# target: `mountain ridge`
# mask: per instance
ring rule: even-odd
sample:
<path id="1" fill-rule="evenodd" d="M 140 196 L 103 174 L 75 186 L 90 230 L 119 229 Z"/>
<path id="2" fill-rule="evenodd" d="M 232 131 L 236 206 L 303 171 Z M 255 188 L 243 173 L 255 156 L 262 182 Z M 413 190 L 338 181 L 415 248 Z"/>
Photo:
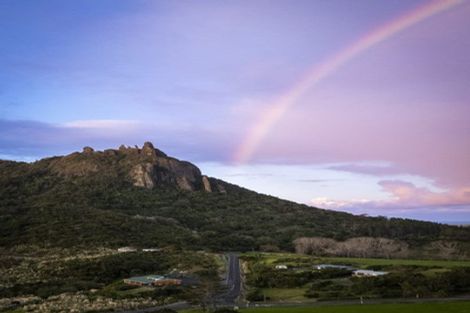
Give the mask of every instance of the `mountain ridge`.
<path id="1" fill-rule="evenodd" d="M 320 209 L 265 195 L 204 175 L 194 164 L 170 157 L 147 142 L 142 148 L 122 146 L 118 149 L 96 151 L 89 147 L 62 157 L 45 158 L 32 163 L 9 161 L 0 161 L 0 247 L 11 249 L 18 245 L 57 246 L 101 246 L 114 247 L 130 245 L 141 246 L 173 246 L 185 249 L 238 250 L 298 250 L 299 237 L 310 244 L 325 240 L 304 238 L 329 238 L 341 241 L 353 238 L 386 238 L 399 241 L 395 246 L 411 251 L 407 255 L 419 255 L 412 251 L 423 251 L 429 258 L 434 253 L 443 257 L 468 258 L 470 229 L 433 223 L 394 218 L 356 216 L 348 213 Z M 352 241 L 366 243 L 375 247 L 386 240 L 361 240 Z M 343 251 L 332 247 L 317 251 Z M 311 247 L 304 246 L 302 250 L 312 252 Z M 362 251 L 369 247 L 361 246 Z"/>

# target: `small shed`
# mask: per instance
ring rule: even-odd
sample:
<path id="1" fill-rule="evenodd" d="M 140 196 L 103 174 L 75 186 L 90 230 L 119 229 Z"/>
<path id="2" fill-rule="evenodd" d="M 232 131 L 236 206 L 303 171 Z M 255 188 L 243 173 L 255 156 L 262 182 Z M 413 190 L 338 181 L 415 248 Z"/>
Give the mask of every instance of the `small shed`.
<path id="1" fill-rule="evenodd" d="M 162 250 L 159 248 L 143 248 L 142 251 L 145 252 L 158 252 Z"/>
<path id="2" fill-rule="evenodd" d="M 354 269 L 353 267 L 344 265 L 326 264 L 319 264 L 314 266 L 315 269 L 320 270 L 332 269 L 345 270 L 353 271 Z"/>
<path id="3" fill-rule="evenodd" d="M 120 253 L 135 252 L 138 250 L 134 247 L 132 247 L 126 246 L 128 247 L 124 247 L 118 248 L 117 252 L 118 251 Z"/>
<path id="4" fill-rule="evenodd" d="M 275 268 L 275 269 L 282 270 L 287 270 L 288 268 L 288 266 L 283 264 L 278 264 L 280 265 L 276 265 Z"/>
<path id="5" fill-rule="evenodd" d="M 125 279 L 124 278 L 124 283 L 129 284 L 127 285 L 144 286 L 148 286 L 152 285 L 157 281 L 163 279 L 164 279 L 164 277 L 159 275 L 148 275 L 146 276 L 137 276 Z"/>
<path id="6" fill-rule="evenodd" d="M 376 277 L 386 275 L 388 274 L 388 272 L 369 270 L 356 270 L 353 272 L 353 276 L 360 277 Z"/>
<path id="7" fill-rule="evenodd" d="M 183 284 L 181 279 L 169 278 L 159 275 L 148 275 L 144 276 L 137 276 L 125 279 L 124 278 L 124 283 L 129 284 L 127 285 L 142 286 L 164 286 L 175 285 L 179 285 Z"/>

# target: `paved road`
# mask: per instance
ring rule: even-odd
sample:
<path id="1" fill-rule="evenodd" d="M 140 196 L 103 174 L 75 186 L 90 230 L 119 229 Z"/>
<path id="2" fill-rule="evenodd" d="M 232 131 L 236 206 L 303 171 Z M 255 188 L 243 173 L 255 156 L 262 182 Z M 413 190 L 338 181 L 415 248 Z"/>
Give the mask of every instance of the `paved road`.
<path id="1" fill-rule="evenodd" d="M 223 294 L 221 298 L 225 300 L 226 304 L 235 304 L 239 299 L 241 291 L 241 278 L 239 258 L 236 254 L 230 253 L 228 256 L 229 259 L 228 264 L 228 270 L 226 283 L 228 289 L 227 293 Z"/>

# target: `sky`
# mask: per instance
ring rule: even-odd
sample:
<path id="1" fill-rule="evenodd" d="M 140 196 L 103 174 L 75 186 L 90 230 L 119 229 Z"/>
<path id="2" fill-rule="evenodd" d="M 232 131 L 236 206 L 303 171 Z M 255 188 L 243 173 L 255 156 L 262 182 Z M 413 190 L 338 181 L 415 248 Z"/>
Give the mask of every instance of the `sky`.
<path id="1" fill-rule="evenodd" d="M 44 0 L 0 0 L 0 159 L 33 161 L 46 156 L 67 154 L 87 146 L 99 149 L 152 142 L 167 154 L 196 163 L 204 173 L 260 192 L 319 207 L 361 214 L 401 217 L 457 223 L 470 221 L 470 35 L 470 0 L 399 0 L 387 1 L 365 0 L 299 0 L 179 1 L 115 0 L 48 1 Z"/>

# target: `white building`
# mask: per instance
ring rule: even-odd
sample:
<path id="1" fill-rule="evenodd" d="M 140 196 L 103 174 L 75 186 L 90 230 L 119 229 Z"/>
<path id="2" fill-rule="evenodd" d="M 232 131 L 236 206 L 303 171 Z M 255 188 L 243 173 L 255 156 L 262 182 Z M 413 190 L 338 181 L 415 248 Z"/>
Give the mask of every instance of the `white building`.
<path id="1" fill-rule="evenodd" d="M 162 250 L 159 248 L 145 248 L 141 250 L 144 252 L 157 252 Z"/>
<path id="2" fill-rule="evenodd" d="M 360 277 L 375 277 L 382 276 L 388 274 L 388 272 L 379 271 L 367 270 L 356 270 L 353 272 L 353 276 Z"/>
<path id="3" fill-rule="evenodd" d="M 121 247 L 120 249 L 119 247 L 117 251 L 120 253 L 135 252 L 137 251 L 137 249 L 133 247 Z"/>
<path id="4" fill-rule="evenodd" d="M 276 264 L 275 269 L 281 270 L 285 270 L 288 269 L 287 265 L 281 264 L 277 265 Z"/>
<path id="5" fill-rule="evenodd" d="M 314 266 L 314 268 L 317 270 L 333 269 L 344 270 L 354 270 L 354 268 L 350 266 L 343 265 L 327 264 L 319 264 Z"/>

